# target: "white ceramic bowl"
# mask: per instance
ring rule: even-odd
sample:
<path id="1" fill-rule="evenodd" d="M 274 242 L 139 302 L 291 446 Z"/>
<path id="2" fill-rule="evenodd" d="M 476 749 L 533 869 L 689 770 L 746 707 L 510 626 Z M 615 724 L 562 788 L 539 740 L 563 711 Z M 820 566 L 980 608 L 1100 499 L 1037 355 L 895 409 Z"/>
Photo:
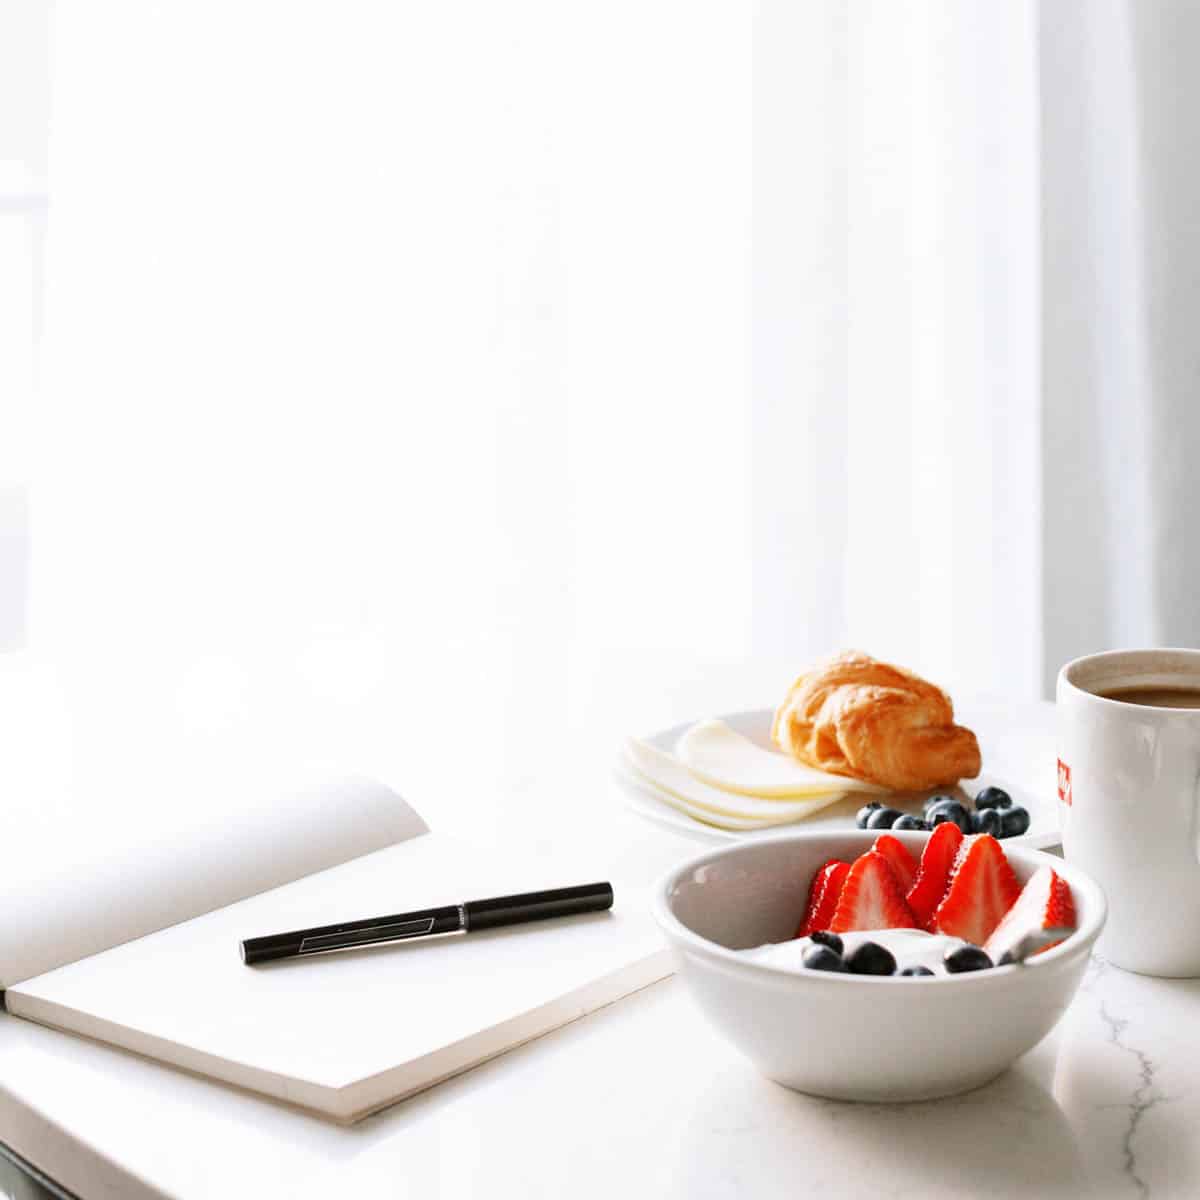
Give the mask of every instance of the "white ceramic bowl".
<path id="1" fill-rule="evenodd" d="M 798 973 L 747 960 L 734 951 L 791 938 L 802 916 L 812 873 L 830 857 L 852 860 L 870 847 L 879 831 L 848 831 L 838 835 L 801 833 L 734 845 L 697 856 L 669 872 L 656 887 L 653 902 L 656 917 L 675 954 L 682 975 L 707 1018 L 768 1077 L 793 1089 L 831 1098 L 865 1101 L 911 1101 L 952 1095 L 987 1083 L 1048 1033 L 1071 1001 L 1106 917 L 1106 902 L 1100 887 L 1075 866 L 1043 852 L 1005 845 L 1006 854 L 1022 884 L 1040 865 L 1048 864 L 1070 884 L 1077 913 L 1077 930 L 1070 938 L 1027 963 L 949 977 L 870 977 L 812 971 Z M 906 832 L 896 834 L 918 857 L 929 834 Z"/>

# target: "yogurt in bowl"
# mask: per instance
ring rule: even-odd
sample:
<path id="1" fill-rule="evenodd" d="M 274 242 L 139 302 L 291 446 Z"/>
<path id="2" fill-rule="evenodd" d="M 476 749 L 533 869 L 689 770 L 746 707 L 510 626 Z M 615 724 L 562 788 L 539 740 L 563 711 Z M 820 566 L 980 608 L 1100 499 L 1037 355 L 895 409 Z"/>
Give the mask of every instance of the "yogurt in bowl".
<path id="1" fill-rule="evenodd" d="M 798 964 L 803 945 L 791 944 L 814 872 L 831 858 L 852 861 L 871 847 L 878 833 L 869 830 L 838 833 L 798 833 L 739 843 L 692 858 L 667 874 L 654 889 L 654 913 L 676 957 L 682 979 L 711 1023 L 767 1076 L 791 1088 L 825 1097 L 871 1101 L 913 1101 L 955 1094 L 989 1082 L 1048 1033 L 1071 1001 L 1107 915 L 1101 888 L 1071 863 L 1019 846 L 1006 847 L 1007 856 L 1022 886 L 1040 866 L 1051 866 L 1071 887 L 1077 917 L 1075 933 L 1028 963 L 924 979 L 807 970 Z M 904 947 L 940 958 L 947 948 L 914 931 L 877 930 L 841 934 L 849 949 L 859 939 L 881 942 L 906 933 L 893 952 L 900 966 L 911 965 Z M 929 834 L 904 832 L 897 835 L 917 858 Z"/>
<path id="2" fill-rule="evenodd" d="M 964 939 L 946 934 L 926 932 L 922 930 L 899 928 L 880 930 L 846 932 L 840 935 L 847 955 L 851 954 L 857 947 L 868 942 L 883 946 L 894 956 L 898 969 L 921 966 L 931 971 L 935 975 L 949 975 L 944 963 L 945 955 L 968 943 Z M 771 943 L 738 952 L 745 960 L 785 971 L 811 973 L 802 961 L 804 950 L 815 944 L 810 937 L 800 937 L 777 943 Z"/>

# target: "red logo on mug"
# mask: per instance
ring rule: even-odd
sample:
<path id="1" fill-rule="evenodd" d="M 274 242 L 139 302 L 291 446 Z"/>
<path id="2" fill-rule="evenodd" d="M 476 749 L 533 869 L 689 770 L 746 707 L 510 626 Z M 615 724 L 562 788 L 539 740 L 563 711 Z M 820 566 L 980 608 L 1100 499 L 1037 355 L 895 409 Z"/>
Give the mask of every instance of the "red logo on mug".
<path id="1" fill-rule="evenodd" d="M 1057 790 L 1059 800 L 1069 806 L 1073 804 L 1071 777 L 1071 771 L 1069 766 L 1060 759 L 1057 762 Z"/>

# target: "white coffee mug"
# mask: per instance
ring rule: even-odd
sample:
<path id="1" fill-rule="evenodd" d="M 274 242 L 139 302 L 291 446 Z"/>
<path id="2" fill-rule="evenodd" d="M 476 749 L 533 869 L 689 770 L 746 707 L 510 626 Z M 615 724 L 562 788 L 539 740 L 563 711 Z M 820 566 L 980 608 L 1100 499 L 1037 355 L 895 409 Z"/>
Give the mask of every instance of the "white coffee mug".
<path id="1" fill-rule="evenodd" d="M 1064 856 L 1092 875 L 1108 895 L 1109 918 L 1095 952 L 1120 967 L 1137 973 L 1173 977 L 1200 977 L 1200 707 L 1184 708 L 1132 702 L 1099 694 L 1145 689 L 1200 692 L 1200 651 L 1183 649 L 1110 651 L 1078 658 L 1062 668 L 1057 680 L 1059 805 Z"/>

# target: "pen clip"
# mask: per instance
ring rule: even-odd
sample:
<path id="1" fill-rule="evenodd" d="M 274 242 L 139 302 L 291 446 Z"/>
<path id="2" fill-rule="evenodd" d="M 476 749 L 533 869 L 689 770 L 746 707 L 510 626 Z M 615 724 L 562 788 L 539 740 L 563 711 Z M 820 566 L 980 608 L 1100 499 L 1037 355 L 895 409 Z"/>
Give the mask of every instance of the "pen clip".
<path id="1" fill-rule="evenodd" d="M 303 938 L 297 953 L 303 954 L 350 947 L 385 940 L 395 940 L 431 934 L 436 920 L 430 917 L 410 921 L 378 925 L 346 932 L 338 932 Z"/>

